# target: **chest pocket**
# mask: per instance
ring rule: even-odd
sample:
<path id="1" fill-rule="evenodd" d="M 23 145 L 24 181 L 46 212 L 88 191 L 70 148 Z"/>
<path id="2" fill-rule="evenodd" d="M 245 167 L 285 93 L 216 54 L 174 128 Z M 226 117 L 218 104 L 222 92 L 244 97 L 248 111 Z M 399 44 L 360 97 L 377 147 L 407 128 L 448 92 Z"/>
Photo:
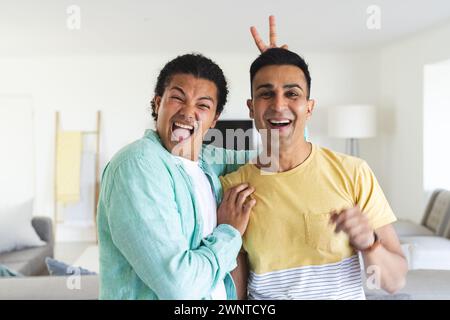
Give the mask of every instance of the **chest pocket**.
<path id="1" fill-rule="evenodd" d="M 335 225 L 329 223 L 331 213 L 323 213 L 319 214 L 304 214 L 305 224 L 305 232 L 306 244 L 322 254 L 339 259 L 349 256 L 353 251 L 350 245 L 348 236 L 344 232 L 334 233 Z"/>

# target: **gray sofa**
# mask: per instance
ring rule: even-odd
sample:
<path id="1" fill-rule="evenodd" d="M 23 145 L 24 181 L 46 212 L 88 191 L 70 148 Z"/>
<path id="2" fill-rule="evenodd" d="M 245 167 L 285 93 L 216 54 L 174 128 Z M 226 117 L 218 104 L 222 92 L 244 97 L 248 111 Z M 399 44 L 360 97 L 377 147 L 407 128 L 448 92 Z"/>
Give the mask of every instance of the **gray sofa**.
<path id="1" fill-rule="evenodd" d="M 407 257 L 410 270 L 450 270 L 450 191 L 439 189 L 433 192 L 424 213 L 421 225 L 407 220 L 400 220 L 393 224 L 401 242 L 406 256 Z"/>
<path id="2" fill-rule="evenodd" d="M 410 270 L 407 275 L 405 287 L 401 289 L 398 293 L 391 295 L 381 290 L 371 290 L 365 287 L 366 298 L 369 300 L 450 300 L 450 270 Z"/>
<path id="3" fill-rule="evenodd" d="M 79 278 L 75 276 L 50 276 L 28 277 L 20 277 L 0 278 L 0 300 L 96 300 L 99 296 L 99 280 L 97 275 L 84 275 Z"/>
<path id="4" fill-rule="evenodd" d="M 437 189 L 432 194 L 425 209 L 421 223 L 418 224 L 408 220 L 400 220 L 395 223 L 394 226 L 399 237 L 420 236 L 435 236 L 447 238 L 450 238 L 450 191 L 443 189 Z"/>
<path id="5" fill-rule="evenodd" d="M 25 276 L 48 275 L 45 260 L 46 257 L 53 257 L 54 253 L 54 238 L 52 220 L 46 217 L 34 217 L 32 220 L 32 225 L 38 235 L 42 241 L 46 242 L 47 245 L 8 252 L 0 254 L 0 263 L 8 268 Z"/>

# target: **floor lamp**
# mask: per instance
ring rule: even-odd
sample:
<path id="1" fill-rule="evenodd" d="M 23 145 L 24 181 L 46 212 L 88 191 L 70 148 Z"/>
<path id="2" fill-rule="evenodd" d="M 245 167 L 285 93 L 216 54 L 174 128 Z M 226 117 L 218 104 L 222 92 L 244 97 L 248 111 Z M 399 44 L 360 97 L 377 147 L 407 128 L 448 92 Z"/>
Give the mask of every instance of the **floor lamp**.
<path id="1" fill-rule="evenodd" d="M 346 153 L 358 157 L 359 155 L 359 139 L 374 137 L 376 134 L 376 111 L 374 106 L 368 105 L 345 105 L 341 106 L 330 107 L 328 111 L 328 133 L 330 137 L 339 138 L 346 138 Z"/>

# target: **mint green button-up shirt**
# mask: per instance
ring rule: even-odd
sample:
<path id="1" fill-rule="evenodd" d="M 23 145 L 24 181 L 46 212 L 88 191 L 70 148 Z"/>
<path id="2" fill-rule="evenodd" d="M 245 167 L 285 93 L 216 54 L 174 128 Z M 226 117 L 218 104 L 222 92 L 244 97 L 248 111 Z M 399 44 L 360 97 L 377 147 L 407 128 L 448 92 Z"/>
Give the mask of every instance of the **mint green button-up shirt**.
<path id="1" fill-rule="evenodd" d="M 202 239 L 203 221 L 195 195 L 192 182 L 180 163 L 165 149 L 155 131 L 147 130 L 143 138 L 125 147 L 114 156 L 103 172 L 99 199 L 97 220 L 100 260 L 100 299 L 211 299 L 210 293 L 219 281 L 224 281 L 228 299 L 236 299 L 236 290 L 229 272 L 236 267 L 236 259 L 242 243 L 240 233 L 230 225 L 224 224 L 218 225 L 208 237 Z M 222 191 L 218 176 L 234 171 L 249 160 L 247 152 L 227 150 L 204 145 L 198 162 L 208 178 L 218 205 L 221 201 Z"/>

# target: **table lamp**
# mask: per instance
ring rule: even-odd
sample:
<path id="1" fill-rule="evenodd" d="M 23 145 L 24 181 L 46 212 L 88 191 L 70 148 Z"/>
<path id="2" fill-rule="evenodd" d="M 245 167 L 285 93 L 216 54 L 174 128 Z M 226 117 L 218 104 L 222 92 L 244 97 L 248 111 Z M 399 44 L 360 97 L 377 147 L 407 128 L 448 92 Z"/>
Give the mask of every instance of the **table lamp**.
<path id="1" fill-rule="evenodd" d="M 330 107 L 328 111 L 328 133 L 330 137 L 341 138 L 346 138 L 346 153 L 355 156 L 359 156 L 359 143 L 358 139 L 374 137 L 376 134 L 376 111 L 374 106 L 368 105 L 344 105 L 340 106 Z"/>

